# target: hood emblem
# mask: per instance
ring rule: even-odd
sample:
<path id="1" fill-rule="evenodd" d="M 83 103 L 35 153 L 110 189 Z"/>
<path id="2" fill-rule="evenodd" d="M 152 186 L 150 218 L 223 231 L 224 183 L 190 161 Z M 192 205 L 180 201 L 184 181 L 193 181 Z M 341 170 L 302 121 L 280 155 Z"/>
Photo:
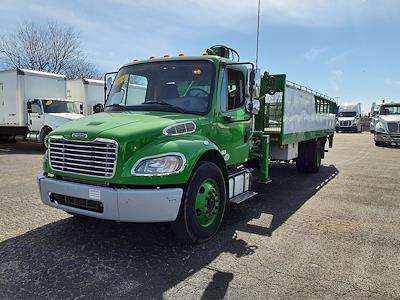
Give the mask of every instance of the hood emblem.
<path id="1" fill-rule="evenodd" d="M 74 138 L 80 139 L 84 139 L 88 138 L 88 135 L 85 133 L 79 132 L 75 132 L 77 133 L 72 133 L 71 137 L 72 136 Z"/>

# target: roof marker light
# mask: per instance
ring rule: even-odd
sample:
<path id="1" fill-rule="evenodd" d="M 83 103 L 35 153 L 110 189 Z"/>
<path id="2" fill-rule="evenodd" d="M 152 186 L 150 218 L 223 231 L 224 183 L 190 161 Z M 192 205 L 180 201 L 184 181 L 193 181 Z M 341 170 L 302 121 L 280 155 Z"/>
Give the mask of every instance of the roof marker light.
<path id="1" fill-rule="evenodd" d="M 170 56 L 169 54 L 166 54 L 162 57 L 167 58 L 171 57 Z"/>
<path id="2" fill-rule="evenodd" d="M 155 59 L 155 56 L 150 56 L 149 59 Z"/>
<path id="3" fill-rule="evenodd" d="M 184 57 L 185 56 L 184 53 L 179 53 L 178 56 L 180 57 Z"/>
<path id="4" fill-rule="evenodd" d="M 202 56 L 203 55 L 204 56 L 208 56 L 209 55 L 208 52 L 203 52 Z"/>

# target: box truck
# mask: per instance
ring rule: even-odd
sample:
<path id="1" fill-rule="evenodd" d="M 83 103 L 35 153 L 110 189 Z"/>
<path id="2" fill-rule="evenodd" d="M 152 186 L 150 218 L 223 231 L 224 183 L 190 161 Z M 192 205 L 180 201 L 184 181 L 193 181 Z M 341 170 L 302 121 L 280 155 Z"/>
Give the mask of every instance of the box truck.
<path id="1" fill-rule="evenodd" d="M 79 103 L 74 102 L 66 99 L 66 77 L 62 75 L 23 69 L 14 69 L 0 72 L 0 138 L 3 140 L 12 140 L 20 138 L 45 144 L 49 133 L 54 129 L 71 120 L 83 117 L 79 112 Z"/>
<path id="2" fill-rule="evenodd" d="M 322 158 L 333 144 L 336 104 L 334 99 L 286 80 L 286 75 L 271 75 L 266 72 L 260 78 L 252 63 L 233 60 L 231 53 L 235 51 L 225 46 L 214 46 L 202 55 L 155 58 L 130 63 L 120 68 L 115 78 L 105 106 L 105 111 L 61 126 L 50 134 L 48 150 L 44 157 L 43 172 L 37 176 L 41 198 L 44 204 L 66 211 L 73 215 L 125 222 L 171 222 L 172 228 L 179 237 L 190 242 L 204 242 L 215 235 L 223 219 L 227 206 L 233 203 L 238 204 L 253 197 L 257 192 L 253 189 L 252 178 L 256 176 L 261 183 L 269 183 L 269 161 L 275 161 L 295 163 L 299 172 L 314 173 L 319 171 Z"/>
<path id="3" fill-rule="evenodd" d="M 85 78 L 80 79 L 75 79 L 67 80 L 67 98 L 73 100 L 77 100 L 83 103 L 83 109 L 84 115 L 88 115 L 102 111 L 104 104 L 104 81 L 100 80 L 91 79 Z"/>
<path id="4" fill-rule="evenodd" d="M 361 118 L 361 103 L 350 103 L 348 104 L 341 104 L 338 110 L 336 122 L 336 132 L 342 131 L 343 132 L 354 132 L 359 133 L 362 131 Z"/>

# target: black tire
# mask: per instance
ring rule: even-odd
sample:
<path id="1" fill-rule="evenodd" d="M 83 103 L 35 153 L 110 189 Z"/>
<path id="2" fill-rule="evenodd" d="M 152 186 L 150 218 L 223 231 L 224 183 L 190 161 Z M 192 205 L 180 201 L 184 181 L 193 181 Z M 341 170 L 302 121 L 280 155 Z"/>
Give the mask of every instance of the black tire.
<path id="1" fill-rule="evenodd" d="M 322 145 L 320 140 L 319 139 L 315 141 L 309 141 L 310 145 L 308 153 L 309 158 L 308 161 L 307 172 L 310 173 L 316 173 L 319 171 L 321 163 L 322 157 Z"/>
<path id="2" fill-rule="evenodd" d="M 307 144 L 308 142 L 306 141 L 304 142 L 300 142 L 298 146 L 298 157 L 296 161 L 296 167 L 299 173 L 305 173 L 307 169 Z"/>
<path id="3" fill-rule="evenodd" d="M 41 138 L 42 144 L 45 149 L 47 149 L 47 142 L 48 136 L 51 132 L 52 131 L 49 127 L 45 127 L 44 129 L 43 127 L 41 134 Z"/>
<path id="4" fill-rule="evenodd" d="M 200 161 L 192 175 L 190 180 L 184 189 L 184 193 L 177 219 L 176 221 L 172 223 L 172 229 L 179 239 L 189 243 L 202 243 L 212 238 L 217 232 L 222 222 L 225 211 L 226 203 L 226 190 L 224 177 L 219 167 L 213 163 L 204 161 Z M 219 192 L 219 209 L 214 221 L 208 227 L 201 226 L 197 220 L 195 204 L 196 206 L 196 198 L 203 183 L 209 179 L 215 181 L 218 186 Z"/>
<path id="5" fill-rule="evenodd" d="M 384 144 L 382 142 L 376 141 L 375 142 L 375 146 L 379 147 L 383 147 Z"/>
<path id="6" fill-rule="evenodd" d="M 300 173 L 317 173 L 320 167 L 323 154 L 322 153 L 323 150 L 321 141 L 319 140 L 312 140 L 299 143 L 299 148 L 298 157 L 296 161 L 296 165 L 297 169 Z"/>

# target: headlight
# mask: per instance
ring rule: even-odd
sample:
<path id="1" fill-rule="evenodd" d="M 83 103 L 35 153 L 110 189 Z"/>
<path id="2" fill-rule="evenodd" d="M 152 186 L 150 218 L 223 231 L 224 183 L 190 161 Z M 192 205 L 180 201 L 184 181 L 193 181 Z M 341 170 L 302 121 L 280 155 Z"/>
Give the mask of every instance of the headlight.
<path id="1" fill-rule="evenodd" d="M 131 175 L 142 176 L 148 176 L 167 175 L 178 172 L 182 171 L 185 166 L 186 159 L 182 154 L 178 153 L 171 153 L 158 156 L 148 157 L 143 158 L 136 163 L 133 167 L 131 171 Z"/>
<path id="2" fill-rule="evenodd" d="M 376 128 L 375 128 L 377 132 L 386 133 L 386 130 L 383 124 L 382 123 L 378 123 L 376 126 Z"/>

